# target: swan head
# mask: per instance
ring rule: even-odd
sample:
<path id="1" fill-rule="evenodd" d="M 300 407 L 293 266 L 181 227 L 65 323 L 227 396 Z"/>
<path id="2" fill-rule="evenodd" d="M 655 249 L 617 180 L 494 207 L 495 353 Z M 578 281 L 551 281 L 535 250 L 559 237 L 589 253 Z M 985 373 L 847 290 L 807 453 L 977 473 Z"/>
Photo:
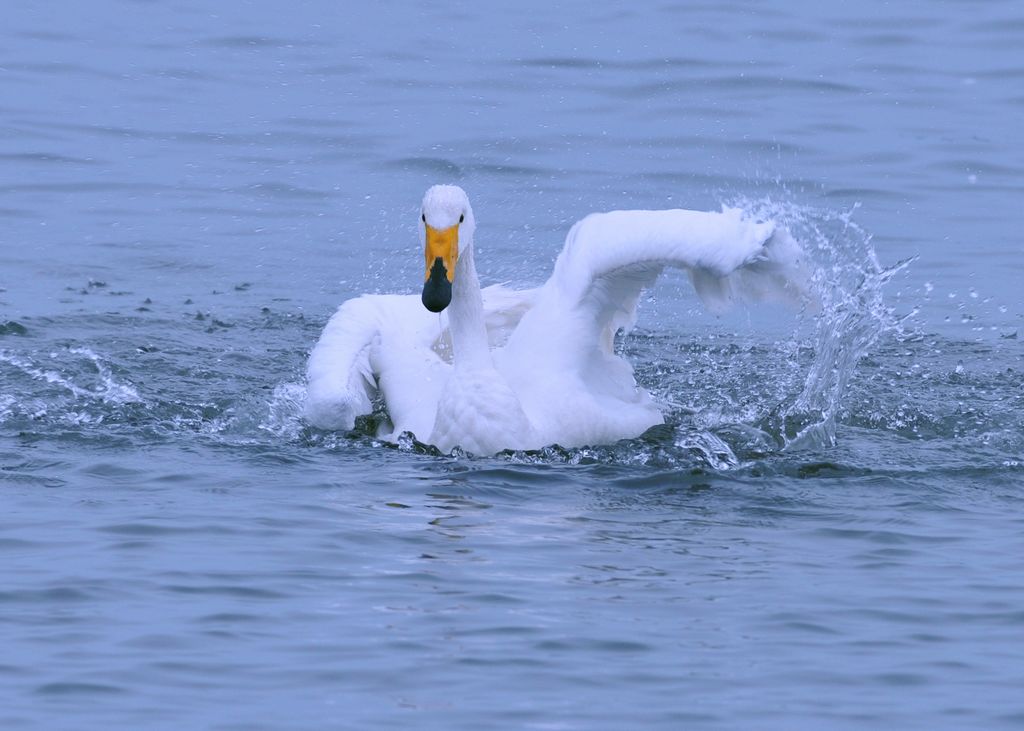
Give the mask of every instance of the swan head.
<path id="1" fill-rule="evenodd" d="M 424 306 L 430 311 L 440 313 L 450 304 L 454 279 L 461 246 L 464 254 L 470 250 L 475 222 L 467 195 L 460 187 L 452 185 L 435 185 L 427 190 L 422 202 L 420 223 L 425 242 L 425 257 L 426 269 L 422 299 Z"/>

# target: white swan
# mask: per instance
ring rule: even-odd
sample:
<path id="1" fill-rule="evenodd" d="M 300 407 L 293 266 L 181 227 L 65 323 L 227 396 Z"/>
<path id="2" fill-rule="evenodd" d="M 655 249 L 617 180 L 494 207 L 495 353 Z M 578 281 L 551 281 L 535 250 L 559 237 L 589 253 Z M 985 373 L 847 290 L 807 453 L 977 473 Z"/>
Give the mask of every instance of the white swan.
<path id="1" fill-rule="evenodd" d="M 555 442 L 567 447 L 607 443 L 636 436 L 664 419 L 649 394 L 636 384 L 630 364 L 612 351 L 615 333 L 633 324 L 639 295 L 668 266 L 685 268 L 704 304 L 718 309 L 741 297 L 798 299 L 807 279 L 801 248 L 783 227 L 747 218 L 738 208 L 709 213 L 681 210 L 608 212 L 588 216 L 571 229 L 549 280 L 540 288 L 517 292 L 496 284 L 481 291 L 474 258 L 475 217 L 463 189 L 446 185 L 429 188 L 423 200 L 420 227 L 425 240 L 426 278 L 422 295 L 365 295 L 345 302 L 328 322 L 309 359 L 306 421 L 317 428 L 351 429 L 357 416 L 371 412 L 374 392 L 382 394 L 392 424 L 379 435 L 392 441 L 406 431 L 446 452 L 458 446 L 473 454 L 489 455 L 505 449 L 535 449 Z"/>

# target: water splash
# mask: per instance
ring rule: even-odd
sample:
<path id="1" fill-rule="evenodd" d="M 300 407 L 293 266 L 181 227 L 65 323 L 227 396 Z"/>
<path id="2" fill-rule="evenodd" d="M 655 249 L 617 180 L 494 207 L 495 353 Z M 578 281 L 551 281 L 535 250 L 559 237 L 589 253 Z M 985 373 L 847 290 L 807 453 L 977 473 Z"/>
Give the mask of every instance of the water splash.
<path id="1" fill-rule="evenodd" d="M 736 468 L 740 465 L 740 461 L 729 445 L 720 437 L 709 431 L 692 430 L 679 434 L 674 443 L 675 447 L 688 454 L 693 458 L 717 470 L 724 470 Z"/>
<path id="2" fill-rule="evenodd" d="M 51 352 L 46 355 L 31 352 L 19 353 L 0 349 L 0 365 L 8 365 L 6 376 L 0 384 L 8 392 L 3 395 L 0 422 L 5 423 L 15 419 L 24 419 L 30 422 L 48 422 L 76 426 L 102 423 L 126 407 L 142 404 L 143 400 L 133 385 L 116 377 L 112 369 L 99 354 L 85 347 L 74 347 Z"/>
<path id="3" fill-rule="evenodd" d="M 774 435 L 785 450 L 830 447 L 836 444 L 836 422 L 846 387 L 860 360 L 884 332 L 899 330 L 902 320 L 883 300 L 883 285 L 912 262 L 908 259 L 887 268 L 880 264 L 871 242 L 871 236 L 851 219 L 857 207 L 847 211 L 820 210 L 767 199 L 744 204 L 744 208 L 759 218 L 771 218 L 788 228 L 810 257 L 814 270 L 811 286 L 815 299 L 813 347 L 814 356 L 798 393 L 771 410 L 759 426 Z"/>
<path id="4" fill-rule="evenodd" d="M 7 351 L 0 351 L 0 363 L 5 363 L 17 369 L 34 380 L 57 386 L 69 392 L 76 397 L 88 398 L 95 396 L 94 392 L 79 386 L 59 372 L 42 368 L 29 359 Z"/>
<path id="5" fill-rule="evenodd" d="M 85 347 L 74 347 L 69 349 L 70 353 L 83 356 L 92 363 L 100 379 L 100 383 L 90 391 L 93 395 L 108 404 L 119 405 L 133 403 L 141 403 L 142 400 L 134 386 L 127 382 L 123 383 L 115 378 L 111 369 L 98 354 Z"/>
<path id="6" fill-rule="evenodd" d="M 276 386 L 270 399 L 266 405 L 266 415 L 258 425 L 259 429 L 280 438 L 293 441 L 299 439 L 305 428 L 302 417 L 308 392 L 304 383 L 286 382 Z"/>

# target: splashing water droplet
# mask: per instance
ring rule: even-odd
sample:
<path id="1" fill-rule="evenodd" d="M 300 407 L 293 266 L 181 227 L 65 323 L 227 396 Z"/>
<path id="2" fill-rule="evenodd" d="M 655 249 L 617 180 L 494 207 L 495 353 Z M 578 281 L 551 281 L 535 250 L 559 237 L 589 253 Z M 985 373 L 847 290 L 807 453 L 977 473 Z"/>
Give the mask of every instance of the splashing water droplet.
<path id="1" fill-rule="evenodd" d="M 799 393 L 774 409 L 764 420 L 764 429 L 775 435 L 784 449 L 824 447 L 834 446 L 836 420 L 845 388 L 860 359 L 884 331 L 897 329 L 902 321 L 882 300 L 882 286 L 911 263 L 911 258 L 888 268 L 881 267 L 871 243 L 871 236 L 851 220 L 852 212 L 822 211 L 768 200 L 744 206 L 759 216 L 773 219 L 787 227 L 804 248 L 816 269 L 812 287 L 819 306 L 815 318 L 814 357 Z"/>

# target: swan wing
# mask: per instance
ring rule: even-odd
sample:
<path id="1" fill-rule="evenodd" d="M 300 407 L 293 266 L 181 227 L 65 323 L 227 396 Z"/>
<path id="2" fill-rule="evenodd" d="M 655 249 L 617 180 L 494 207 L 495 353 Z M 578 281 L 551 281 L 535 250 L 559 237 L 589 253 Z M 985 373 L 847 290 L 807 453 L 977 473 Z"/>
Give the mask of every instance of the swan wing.
<path id="1" fill-rule="evenodd" d="M 552 274 L 503 351 L 497 355 L 497 365 L 519 396 L 527 413 L 545 442 L 557 441 L 563 445 L 605 443 L 637 434 L 663 420 L 659 410 L 645 390 L 636 385 L 630 363 L 614 353 L 614 334 L 633 325 L 641 290 L 653 284 L 666 266 L 687 270 L 700 298 L 712 310 L 722 310 L 738 300 L 799 299 L 805 292 L 808 279 L 802 250 L 785 229 L 771 221 L 756 221 L 735 208 L 718 212 L 666 211 L 618 211 L 590 215 L 572 227 Z"/>
<path id="2" fill-rule="evenodd" d="M 723 311 L 736 302 L 772 300 L 795 301 L 806 295 L 808 278 L 802 250 L 786 229 L 771 221 L 758 221 L 746 216 L 740 208 L 726 208 L 719 212 L 679 210 L 645 211 L 617 211 L 590 215 L 572 227 L 546 288 L 546 306 L 557 304 L 559 311 L 576 313 L 574 325 L 580 325 L 579 314 L 587 312 L 590 335 L 597 335 L 600 344 L 609 348 L 616 330 L 634 324 L 637 302 L 642 289 L 653 284 L 665 266 L 687 270 L 700 300 L 713 312 Z"/>
<path id="3" fill-rule="evenodd" d="M 364 295 L 344 302 L 329 320 L 311 353 L 307 365 L 307 395 L 304 418 L 312 426 L 325 429 L 352 429 L 357 416 L 372 412 L 372 399 L 377 391 L 376 375 L 371 365 L 373 350 L 379 346 L 388 308 L 383 296 Z"/>
<path id="4" fill-rule="evenodd" d="M 514 290 L 502 284 L 498 284 L 482 288 L 484 312 L 484 320 L 490 346 L 493 348 L 503 346 L 517 327 L 522 318 L 534 305 L 540 289 Z"/>
<path id="5" fill-rule="evenodd" d="M 437 315 L 426 310 L 418 295 L 364 295 L 345 301 L 329 320 L 311 353 L 307 367 L 307 397 L 304 415 L 307 423 L 318 428 L 352 430 L 356 417 L 372 413 L 374 396 L 382 394 L 392 425 L 388 439 L 409 430 L 424 440 L 432 431 L 438 403 L 450 371 L 451 353 L 447 314 Z M 523 316 L 533 305 L 537 290 L 513 290 L 502 285 L 494 285 L 483 290 L 485 323 L 490 341 L 495 345 L 504 344 Z"/>

